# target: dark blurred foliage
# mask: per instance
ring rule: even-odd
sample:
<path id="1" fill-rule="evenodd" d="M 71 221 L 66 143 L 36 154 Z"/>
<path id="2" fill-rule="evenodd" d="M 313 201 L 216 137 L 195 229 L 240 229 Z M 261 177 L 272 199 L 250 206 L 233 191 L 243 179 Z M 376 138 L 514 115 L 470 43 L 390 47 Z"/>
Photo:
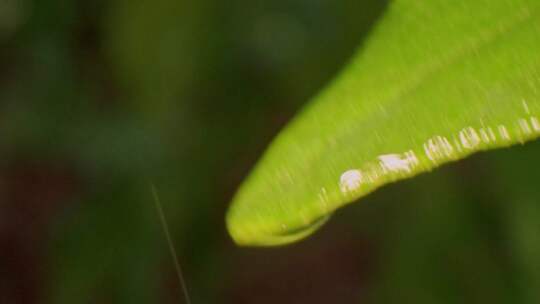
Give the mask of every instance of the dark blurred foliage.
<path id="1" fill-rule="evenodd" d="M 150 193 L 150 182 L 156 184 L 168 217 L 193 303 L 540 303 L 540 176 L 540 143 L 480 155 L 408 181 L 389 186 L 338 213 L 328 225 L 308 240 L 286 247 L 263 249 L 237 248 L 226 234 L 223 215 L 236 188 L 279 128 L 344 65 L 386 7 L 385 1 L 291 0 L 287 1 L 207 0 L 188 1 L 154 0 L 71 1 L 67 0 L 1 0 L 0 9 L 0 303 L 180 303 L 182 297 Z"/>

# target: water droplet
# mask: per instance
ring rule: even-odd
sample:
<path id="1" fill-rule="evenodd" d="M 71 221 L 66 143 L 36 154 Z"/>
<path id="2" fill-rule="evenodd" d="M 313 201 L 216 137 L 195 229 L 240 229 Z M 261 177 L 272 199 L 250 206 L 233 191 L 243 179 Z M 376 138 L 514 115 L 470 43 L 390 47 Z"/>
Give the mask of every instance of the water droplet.
<path id="1" fill-rule="evenodd" d="M 496 141 L 496 137 L 495 133 L 491 127 L 488 127 L 488 131 L 489 135 L 492 140 L 492 141 Z"/>
<path id="2" fill-rule="evenodd" d="M 363 181 L 363 176 L 360 170 L 354 169 L 345 172 L 341 175 L 340 180 L 340 187 L 341 191 L 345 193 L 354 191 L 358 189 L 361 185 Z"/>
<path id="3" fill-rule="evenodd" d="M 503 139 L 508 140 L 510 140 L 510 136 L 508 131 L 507 128 L 503 125 L 499 125 L 498 128 L 499 133 Z"/>
<path id="4" fill-rule="evenodd" d="M 454 149 L 446 137 L 440 136 L 435 136 L 427 141 L 424 145 L 424 149 L 427 156 L 431 161 L 435 162 L 449 158 L 453 155 Z"/>
<path id="5" fill-rule="evenodd" d="M 536 132 L 540 132 L 540 122 L 537 117 L 531 117 L 531 124 L 533 128 Z"/>
<path id="6" fill-rule="evenodd" d="M 399 171 L 411 172 L 414 166 L 418 164 L 419 162 L 416 156 L 412 150 L 402 154 L 390 154 L 382 155 L 378 157 L 382 168 L 385 173 L 390 172 L 401 172 Z"/>
<path id="7" fill-rule="evenodd" d="M 481 128 L 479 131 L 482 142 L 487 143 L 489 143 L 491 140 L 486 130 L 487 129 Z"/>
<path id="8" fill-rule="evenodd" d="M 530 135 L 532 132 L 531 128 L 527 119 L 521 118 L 518 121 L 519 126 L 524 135 Z"/>
<path id="9" fill-rule="evenodd" d="M 481 141 L 480 137 L 475 129 L 471 127 L 468 127 L 459 132 L 459 136 L 462 146 L 467 149 L 473 149 L 478 146 L 481 142 Z"/>

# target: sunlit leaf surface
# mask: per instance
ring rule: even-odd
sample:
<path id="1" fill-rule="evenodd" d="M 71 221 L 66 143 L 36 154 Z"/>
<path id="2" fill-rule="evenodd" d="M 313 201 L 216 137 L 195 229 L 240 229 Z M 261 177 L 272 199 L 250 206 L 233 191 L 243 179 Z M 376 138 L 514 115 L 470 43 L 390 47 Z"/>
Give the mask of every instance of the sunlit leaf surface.
<path id="1" fill-rule="evenodd" d="M 363 46 L 341 74 L 306 107 L 276 138 L 238 192 L 227 215 L 227 225 L 234 240 L 241 245 L 276 245 L 289 243 L 309 235 L 323 224 L 332 212 L 388 183 L 413 176 L 480 151 L 509 146 L 537 138 L 540 133 L 540 2 L 536 0 L 481 0 L 459 1 L 433 0 L 397 0 L 392 3 Z"/>

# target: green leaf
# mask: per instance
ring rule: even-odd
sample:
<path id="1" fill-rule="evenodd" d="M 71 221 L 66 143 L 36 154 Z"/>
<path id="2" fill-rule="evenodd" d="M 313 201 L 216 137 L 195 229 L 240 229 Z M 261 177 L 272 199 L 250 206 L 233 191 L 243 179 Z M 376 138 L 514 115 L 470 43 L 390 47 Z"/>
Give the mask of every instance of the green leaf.
<path id="1" fill-rule="evenodd" d="M 458 1 L 436 0 L 394 0 L 369 38 L 343 72 L 304 109 L 276 138 L 236 195 L 227 215 L 229 233 L 238 244 L 270 246 L 289 243 L 305 237 L 320 227 L 333 211 L 391 182 L 411 177 L 449 162 L 461 159 L 479 151 L 505 147 L 537 138 L 540 134 L 540 0 L 468 0 Z"/>

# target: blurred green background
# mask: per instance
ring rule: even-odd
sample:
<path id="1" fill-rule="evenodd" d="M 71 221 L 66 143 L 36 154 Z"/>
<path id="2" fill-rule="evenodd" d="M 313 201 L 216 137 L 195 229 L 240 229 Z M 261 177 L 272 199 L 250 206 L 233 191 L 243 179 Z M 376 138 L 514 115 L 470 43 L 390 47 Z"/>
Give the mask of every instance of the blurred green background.
<path id="1" fill-rule="evenodd" d="M 391 185 L 336 214 L 330 223 L 308 240 L 290 246 L 266 249 L 237 248 L 224 230 L 224 213 L 235 190 L 279 128 L 345 64 L 388 4 L 380 0 L 198 1 L 146 0 L 75 1 L 61 0 L 0 0 L 0 303 L 181 303 L 182 297 L 150 192 L 150 180 L 157 186 L 168 219 L 193 303 L 540 303 L 540 143 L 479 155 L 411 180 Z"/>

